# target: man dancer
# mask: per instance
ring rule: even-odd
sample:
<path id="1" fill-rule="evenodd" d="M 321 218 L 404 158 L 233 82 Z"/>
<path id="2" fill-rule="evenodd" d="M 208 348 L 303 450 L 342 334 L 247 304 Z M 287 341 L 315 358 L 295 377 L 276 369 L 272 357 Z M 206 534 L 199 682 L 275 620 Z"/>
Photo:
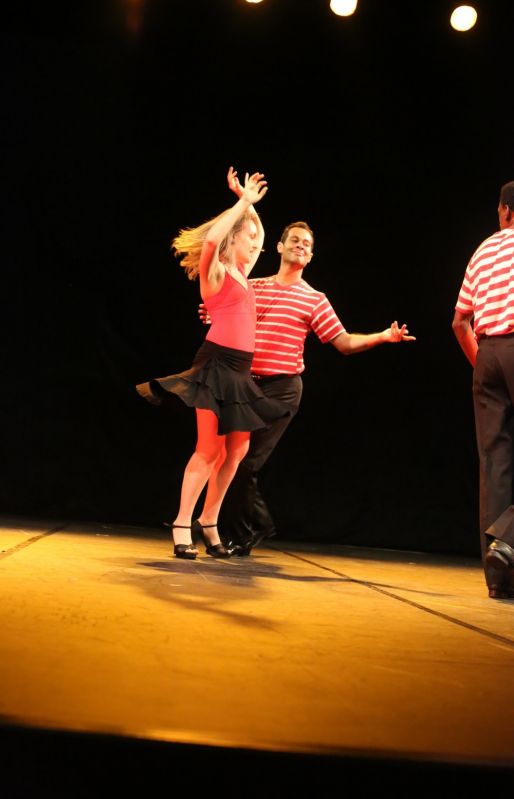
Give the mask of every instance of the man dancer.
<path id="1" fill-rule="evenodd" d="M 514 409 L 514 181 L 501 186 L 498 210 L 500 230 L 481 243 L 468 264 L 458 298 L 452 327 L 462 350 L 474 368 L 473 381 L 474 410 L 480 469 L 480 534 L 486 581 L 490 598 L 501 599 L 514 597 L 514 508 L 512 500 L 514 465 L 513 456 L 512 418 Z"/>
<path id="2" fill-rule="evenodd" d="M 381 344 L 415 340 L 403 324 L 400 328 L 395 320 L 387 330 L 370 334 L 348 333 L 337 316 L 325 295 L 311 287 L 302 277 L 303 271 L 313 258 L 314 234 L 304 221 L 292 223 L 286 227 L 277 246 L 280 257 L 278 273 L 270 277 L 250 279 L 255 292 L 257 316 L 256 331 L 256 345 L 252 366 L 252 375 L 265 395 L 288 403 L 292 409 L 292 416 L 277 420 L 269 427 L 252 433 L 249 452 L 240 465 L 223 503 L 221 515 L 223 537 L 236 556 L 249 555 L 252 548 L 266 538 L 275 535 L 274 522 L 258 487 L 258 475 L 297 411 L 301 400 L 304 344 L 307 335 L 313 330 L 323 344 L 329 342 L 343 355 L 361 352 Z M 236 191 L 235 184 L 231 185 L 229 171 L 229 185 Z M 210 479 L 217 479 L 215 471 Z"/>

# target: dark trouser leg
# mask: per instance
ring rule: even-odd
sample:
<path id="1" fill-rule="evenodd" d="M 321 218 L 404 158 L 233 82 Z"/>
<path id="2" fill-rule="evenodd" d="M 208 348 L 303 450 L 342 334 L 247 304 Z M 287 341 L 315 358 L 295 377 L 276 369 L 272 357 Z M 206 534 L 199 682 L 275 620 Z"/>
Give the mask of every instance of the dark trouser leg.
<path id="1" fill-rule="evenodd" d="M 274 535 L 275 531 L 272 517 L 258 489 L 258 475 L 242 463 L 225 497 L 221 512 L 221 522 L 223 533 L 223 538 L 234 543 L 254 545 L 260 539 Z"/>
<path id="2" fill-rule="evenodd" d="M 274 534 L 275 529 L 273 520 L 258 487 L 258 475 L 298 410 L 302 392 L 302 381 L 300 376 L 279 376 L 271 378 L 264 378 L 258 381 L 259 386 L 265 395 L 288 404 L 291 408 L 291 416 L 278 419 L 266 428 L 254 432 L 251 437 L 249 452 L 240 465 L 237 473 L 229 488 L 224 500 L 221 513 L 223 536 L 225 540 L 243 544 L 254 544 L 263 538 Z"/>
<path id="3" fill-rule="evenodd" d="M 474 373 L 473 388 L 477 441 L 480 464 L 480 527 L 482 555 L 484 556 L 490 542 L 485 532 L 512 503 L 513 479 L 513 442 L 511 428 L 514 403 L 514 338 L 506 337 L 495 337 L 481 340 Z M 514 546 L 514 534 L 506 533 L 502 539 Z"/>

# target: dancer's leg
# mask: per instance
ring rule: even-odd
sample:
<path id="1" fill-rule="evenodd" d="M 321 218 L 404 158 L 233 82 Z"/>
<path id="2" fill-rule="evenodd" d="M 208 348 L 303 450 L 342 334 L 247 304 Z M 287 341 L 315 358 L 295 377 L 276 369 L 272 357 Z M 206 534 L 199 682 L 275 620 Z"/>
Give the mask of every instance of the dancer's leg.
<path id="1" fill-rule="evenodd" d="M 197 443 L 196 448 L 188 463 L 184 472 L 181 492 L 180 507 L 174 524 L 190 527 L 193 511 L 200 495 L 211 474 L 224 442 L 224 436 L 218 436 L 218 419 L 212 411 L 204 409 L 197 409 Z M 190 533 L 187 529 L 173 528 L 174 543 L 189 543 L 191 539 Z"/>
<path id="2" fill-rule="evenodd" d="M 300 375 L 261 379 L 259 386 L 265 395 L 289 405 L 291 409 L 291 416 L 277 419 L 265 428 L 252 433 L 249 450 L 227 492 L 221 512 L 221 521 L 224 538 L 235 543 L 247 545 L 273 534 L 275 530 L 273 519 L 258 487 L 259 473 L 276 447 L 298 409 L 302 393 L 302 381 Z"/>
<path id="3" fill-rule="evenodd" d="M 228 488 L 236 473 L 240 462 L 247 455 L 251 433 L 238 431 L 227 434 L 225 438 L 224 447 L 218 456 L 215 467 L 212 471 L 208 486 L 205 502 L 199 520 L 202 525 L 211 525 L 217 522 L 221 505 Z M 207 534 L 211 544 L 219 543 L 220 539 L 216 528 L 210 527 Z"/>

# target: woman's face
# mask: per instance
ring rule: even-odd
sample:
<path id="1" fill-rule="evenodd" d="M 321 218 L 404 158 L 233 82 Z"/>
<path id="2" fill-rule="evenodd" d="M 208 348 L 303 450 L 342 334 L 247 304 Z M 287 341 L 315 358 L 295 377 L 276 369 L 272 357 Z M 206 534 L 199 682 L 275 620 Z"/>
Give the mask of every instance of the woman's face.
<path id="1" fill-rule="evenodd" d="M 252 220 L 248 220 L 234 237 L 234 251 L 236 264 L 247 264 L 252 258 L 258 248 L 257 238 L 258 232 L 256 223 Z"/>

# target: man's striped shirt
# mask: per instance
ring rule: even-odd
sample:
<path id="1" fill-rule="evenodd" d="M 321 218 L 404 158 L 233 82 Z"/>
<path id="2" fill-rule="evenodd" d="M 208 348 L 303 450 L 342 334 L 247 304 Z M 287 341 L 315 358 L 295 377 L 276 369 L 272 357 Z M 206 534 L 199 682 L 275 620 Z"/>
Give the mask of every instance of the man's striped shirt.
<path id="1" fill-rule="evenodd" d="M 514 332 L 514 229 L 507 228 L 492 235 L 481 244 L 472 256 L 467 268 L 457 302 L 456 309 L 462 313 L 474 315 L 474 332 L 477 339 L 482 335 L 502 335 Z"/>
<path id="2" fill-rule="evenodd" d="M 329 342 L 345 330 L 326 297 L 322 292 L 317 291 L 302 279 L 292 284 L 285 286 L 279 285 L 273 277 L 250 279 L 255 292 L 257 317 L 255 350 L 251 371 L 255 375 L 300 374 L 305 369 L 303 357 L 305 339 L 310 331 L 314 331 L 323 344 Z"/>

